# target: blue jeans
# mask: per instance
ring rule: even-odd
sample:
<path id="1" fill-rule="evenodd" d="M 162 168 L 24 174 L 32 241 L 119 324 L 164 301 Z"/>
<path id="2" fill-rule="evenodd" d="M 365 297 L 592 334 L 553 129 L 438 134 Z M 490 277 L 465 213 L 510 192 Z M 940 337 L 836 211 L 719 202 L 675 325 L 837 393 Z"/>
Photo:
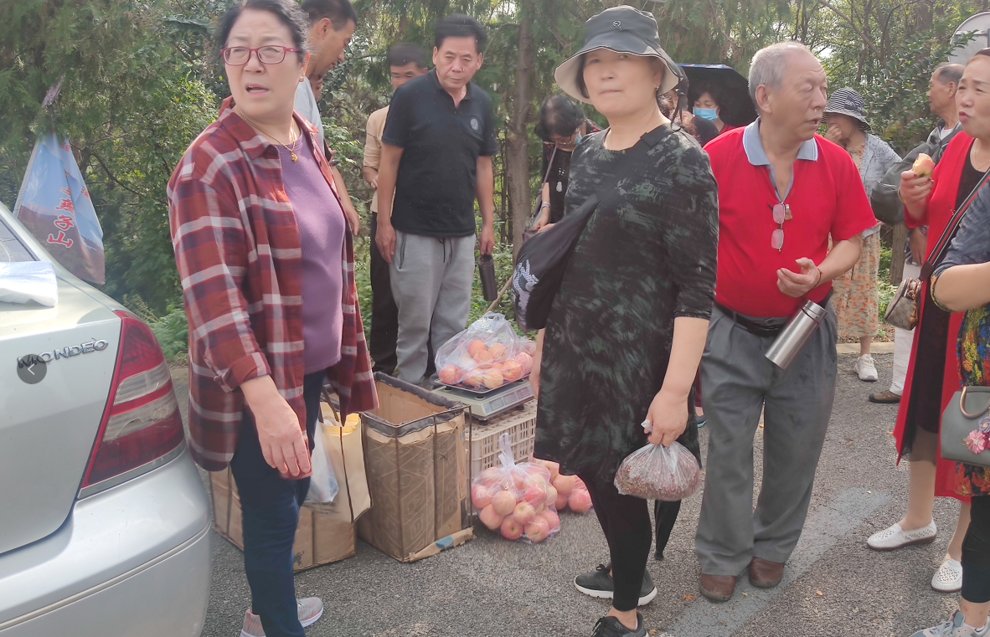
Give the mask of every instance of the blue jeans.
<path id="1" fill-rule="evenodd" d="M 267 637 L 304 637 L 304 631 L 298 619 L 293 570 L 293 547 L 300 507 L 309 488 L 309 478 L 294 480 L 281 478 L 278 472 L 267 464 L 262 454 L 254 420 L 249 411 L 245 410 L 242 426 L 234 456 L 230 465 L 239 493 L 242 510 L 245 570 L 251 592 L 253 612 L 259 615 Z M 326 373 L 321 371 L 304 376 L 304 396 L 306 408 L 306 426 L 311 446 L 319 409 L 320 393 Z"/>

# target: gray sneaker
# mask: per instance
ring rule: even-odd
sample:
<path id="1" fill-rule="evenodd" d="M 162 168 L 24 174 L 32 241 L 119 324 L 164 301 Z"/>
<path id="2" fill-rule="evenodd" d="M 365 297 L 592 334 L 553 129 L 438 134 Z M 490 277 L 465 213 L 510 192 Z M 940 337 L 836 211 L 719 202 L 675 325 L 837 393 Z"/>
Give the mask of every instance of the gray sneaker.
<path id="1" fill-rule="evenodd" d="M 957 610 L 952 613 L 947 621 L 941 624 L 913 633 L 910 637 L 983 637 L 990 633 L 989 624 L 977 629 L 965 625 L 963 613 Z"/>
<path id="2" fill-rule="evenodd" d="M 610 572 L 612 564 L 599 564 L 594 571 L 577 576 L 573 582 L 578 591 L 595 598 L 606 599 L 612 599 L 614 594 L 614 583 Z M 638 606 L 644 606 L 652 601 L 657 596 L 657 590 L 652 581 L 650 574 L 646 570 L 641 588 Z"/>

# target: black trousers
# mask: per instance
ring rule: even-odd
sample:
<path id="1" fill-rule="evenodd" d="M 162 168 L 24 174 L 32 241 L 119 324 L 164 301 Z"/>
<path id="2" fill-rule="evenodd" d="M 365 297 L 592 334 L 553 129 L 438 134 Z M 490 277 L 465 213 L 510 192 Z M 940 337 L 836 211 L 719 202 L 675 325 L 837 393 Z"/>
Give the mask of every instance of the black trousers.
<path id="1" fill-rule="evenodd" d="M 644 499 L 619 494 L 611 480 L 606 483 L 598 482 L 590 475 L 581 475 L 582 479 L 588 487 L 595 511 L 606 538 L 609 548 L 614 585 L 613 606 L 620 611 L 631 611 L 637 608 L 652 541 L 652 527 L 647 503 Z"/>
<path id="2" fill-rule="evenodd" d="M 983 603 L 990 602 L 990 496 L 976 496 L 971 499 L 971 522 L 963 542 L 962 556 L 963 580 L 961 595 L 965 600 L 975 603 Z"/>
<path id="3" fill-rule="evenodd" d="M 373 370 L 393 375 L 397 362 L 396 353 L 396 343 L 398 328 L 398 310 L 391 289 L 389 264 L 385 261 L 376 244 L 377 224 L 377 214 L 372 214 L 370 226 L 371 245 L 370 256 L 370 278 L 372 290 L 372 307 L 371 326 L 369 336 L 369 352 L 373 362 Z"/>

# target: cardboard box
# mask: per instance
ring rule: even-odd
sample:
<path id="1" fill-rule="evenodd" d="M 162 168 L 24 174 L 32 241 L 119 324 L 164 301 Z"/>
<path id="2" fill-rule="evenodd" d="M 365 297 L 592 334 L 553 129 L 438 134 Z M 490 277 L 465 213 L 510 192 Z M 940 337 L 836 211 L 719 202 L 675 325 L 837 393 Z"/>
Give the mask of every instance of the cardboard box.
<path id="1" fill-rule="evenodd" d="M 362 414 L 365 452 L 365 466 L 373 507 L 358 521 L 358 533 L 363 540 L 399 561 L 411 562 L 463 543 L 472 537 L 469 514 L 467 451 L 464 441 L 465 422 L 464 407 L 413 385 L 378 373 L 376 378 L 380 407 Z"/>
<path id="2" fill-rule="evenodd" d="M 300 511 L 300 516 L 294 543 L 294 570 L 298 572 L 351 557 L 356 554 L 356 531 L 354 523 L 341 520 L 304 505 Z M 232 475 L 228 470 L 211 473 L 211 492 L 214 508 L 214 525 L 217 532 L 239 549 L 243 550 L 243 533 L 240 501 Z"/>

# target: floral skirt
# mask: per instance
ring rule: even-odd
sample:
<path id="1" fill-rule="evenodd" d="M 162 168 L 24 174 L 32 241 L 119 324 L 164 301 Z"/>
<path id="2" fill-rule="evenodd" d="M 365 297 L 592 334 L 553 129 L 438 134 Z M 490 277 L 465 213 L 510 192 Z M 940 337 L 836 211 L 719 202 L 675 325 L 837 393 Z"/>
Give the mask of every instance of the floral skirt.
<path id="1" fill-rule="evenodd" d="M 880 233 L 876 232 L 864 238 L 860 258 L 851 270 L 833 281 L 834 294 L 832 298 L 837 314 L 840 340 L 849 340 L 875 336 L 879 326 L 878 305 L 878 276 L 880 257 Z"/>

